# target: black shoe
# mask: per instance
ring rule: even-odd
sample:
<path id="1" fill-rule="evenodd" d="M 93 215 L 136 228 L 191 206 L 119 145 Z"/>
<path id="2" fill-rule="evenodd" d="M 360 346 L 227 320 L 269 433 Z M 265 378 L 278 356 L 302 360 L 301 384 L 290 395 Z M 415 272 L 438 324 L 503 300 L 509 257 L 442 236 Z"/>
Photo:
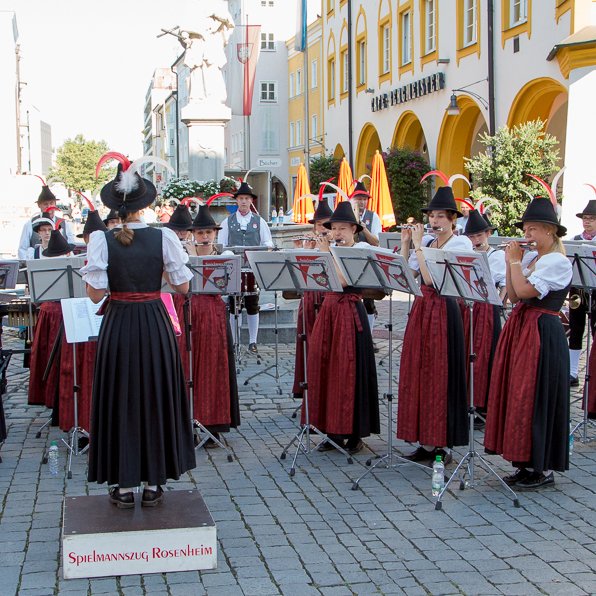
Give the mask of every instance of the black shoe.
<path id="1" fill-rule="evenodd" d="M 543 486 L 547 485 L 554 484 L 554 472 L 551 471 L 547 476 L 542 473 L 532 472 L 525 480 L 517 482 L 516 487 L 523 489 L 534 489 Z"/>
<path id="2" fill-rule="evenodd" d="M 86 448 L 89 444 L 89 438 L 86 436 L 79 436 L 78 439 L 78 450 L 81 451 Z"/>
<path id="3" fill-rule="evenodd" d="M 451 451 L 447 452 L 445 449 L 439 448 L 435 448 L 432 453 L 431 463 L 435 462 L 438 455 L 442 458 L 442 461 L 445 466 L 449 465 L 452 461 L 453 457 Z"/>
<path id="4" fill-rule="evenodd" d="M 482 417 L 478 415 L 477 414 L 474 418 L 474 429 L 477 430 L 483 430 L 485 427 L 485 419 Z"/>
<path id="5" fill-rule="evenodd" d="M 163 489 L 159 485 L 156 490 L 151 490 L 147 488 L 144 489 L 142 495 L 142 506 L 147 507 L 152 507 L 158 505 L 162 501 L 163 497 Z"/>
<path id="6" fill-rule="evenodd" d="M 570 375 L 569 384 L 572 388 L 573 387 L 579 386 L 579 381 L 577 377 L 571 376 Z"/>
<path id="7" fill-rule="evenodd" d="M 210 437 L 209 437 L 203 446 L 205 447 L 203 448 L 209 449 L 218 448 L 219 444 L 214 440 Z M 218 440 L 220 440 L 219 435 L 219 433 L 212 433 L 213 436 Z"/>
<path id="8" fill-rule="evenodd" d="M 527 480 L 531 476 L 532 472 L 525 468 L 518 468 L 516 472 L 510 475 L 503 477 L 503 481 L 509 486 L 515 485 L 519 482 Z"/>
<path id="9" fill-rule="evenodd" d="M 257 354 L 258 352 L 257 344 L 253 342 L 254 343 L 249 343 L 248 350 L 252 353 Z"/>
<path id="10" fill-rule="evenodd" d="M 354 454 L 360 452 L 364 448 L 364 444 L 361 439 L 353 440 L 350 439 L 346 442 L 345 449 L 349 454 Z"/>
<path id="11" fill-rule="evenodd" d="M 423 462 L 429 462 L 434 459 L 435 450 L 431 451 L 428 451 L 421 446 L 420 445 L 417 449 L 409 454 L 402 456 L 405 460 L 406 459 L 410 461 L 422 463 Z"/>
<path id="12" fill-rule="evenodd" d="M 118 486 L 114 486 L 109 489 L 109 496 L 110 502 L 114 504 L 119 508 L 123 509 L 127 509 L 134 508 L 134 492 L 121 493 Z"/>

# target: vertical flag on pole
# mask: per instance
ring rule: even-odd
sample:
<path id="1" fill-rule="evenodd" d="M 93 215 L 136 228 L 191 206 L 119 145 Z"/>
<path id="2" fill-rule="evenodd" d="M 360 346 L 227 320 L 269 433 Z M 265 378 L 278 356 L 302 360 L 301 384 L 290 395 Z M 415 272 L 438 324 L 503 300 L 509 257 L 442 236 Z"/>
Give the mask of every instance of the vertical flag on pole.
<path id="1" fill-rule="evenodd" d="M 302 52 L 306 50 L 307 36 L 307 0 L 297 0 L 297 20 L 296 18 L 297 27 L 295 37 L 295 42 L 294 49 L 297 51 Z"/>
<path id="2" fill-rule="evenodd" d="M 238 62 L 242 65 L 243 69 L 242 115 L 247 116 L 251 115 L 252 109 L 252 101 L 257 63 L 259 55 L 260 45 L 260 25 L 248 25 L 246 26 L 238 26 L 234 29 L 240 30 L 242 41 L 236 42 L 236 55 Z M 233 107 L 233 114 L 235 112 Z"/>

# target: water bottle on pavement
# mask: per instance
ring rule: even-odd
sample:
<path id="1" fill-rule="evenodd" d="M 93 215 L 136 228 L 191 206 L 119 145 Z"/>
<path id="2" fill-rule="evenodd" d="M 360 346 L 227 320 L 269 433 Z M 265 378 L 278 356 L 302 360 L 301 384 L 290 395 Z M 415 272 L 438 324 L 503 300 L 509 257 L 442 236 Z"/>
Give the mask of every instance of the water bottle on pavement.
<path id="1" fill-rule="evenodd" d="M 272 226 L 275 226 L 277 223 L 277 219 L 278 217 L 277 212 L 275 208 L 273 208 L 271 215 L 271 222 Z"/>
<path id="2" fill-rule="evenodd" d="M 283 226 L 284 220 L 284 214 L 283 207 L 280 207 L 278 214 L 278 224 L 279 226 Z"/>
<path id="3" fill-rule="evenodd" d="M 436 460 L 433 464 L 432 483 L 432 496 L 437 497 L 443 489 L 445 484 L 444 475 L 445 471 L 445 467 L 441 456 L 437 454 Z"/>
<path id="4" fill-rule="evenodd" d="M 56 441 L 52 441 L 48 453 L 48 463 L 50 475 L 54 476 L 58 476 L 58 467 L 59 453 L 58 446 Z"/>

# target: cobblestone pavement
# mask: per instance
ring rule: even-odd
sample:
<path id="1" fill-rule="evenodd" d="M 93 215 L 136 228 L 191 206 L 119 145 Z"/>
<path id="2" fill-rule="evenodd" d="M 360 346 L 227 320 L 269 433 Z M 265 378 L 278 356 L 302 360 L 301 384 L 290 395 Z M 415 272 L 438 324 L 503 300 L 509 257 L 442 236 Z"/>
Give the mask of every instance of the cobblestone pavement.
<path id="1" fill-rule="evenodd" d="M 430 490 L 430 473 L 411 465 L 377 469 L 361 482 L 359 491 L 351 490 L 354 479 L 367 470 L 363 463 L 373 454 L 368 449 L 355 456 L 353 466 L 337 453 L 314 453 L 308 458 L 301 455 L 293 479 L 278 456 L 297 431 L 297 423 L 290 416 L 297 403 L 289 398 L 294 346 L 280 345 L 281 396 L 273 377 L 258 375 L 245 386 L 242 381 L 274 361 L 271 346 L 260 346 L 264 361 L 260 368 L 253 360 L 242 364 L 240 375 L 242 426 L 227 437 L 235 459 L 231 464 L 220 450 L 198 451 L 196 469 L 168 489 L 199 488 L 216 522 L 219 542 L 218 567 L 215 571 L 140 575 L 87 580 L 63 580 L 60 565 L 61 502 L 65 496 L 106 493 L 105 488 L 87 484 L 85 456 L 75 458 L 72 479 L 50 476 L 46 465 L 41 464 L 43 449 L 63 435 L 55 427 L 44 431 L 40 440 L 34 436 L 48 414 L 42 407 L 26 405 L 27 371 L 21 367 L 21 356 L 15 356 L 8 371 L 9 390 L 4 399 L 10 435 L 0 454 L 1 531 L 0 536 L 0 595 L 66 594 L 185 595 L 320 594 L 338 596 L 346 594 L 596 594 L 596 549 L 595 522 L 596 458 L 594 445 L 576 440 L 570 472 L 556 476 L 556 485 L 537 492 L 519 493 L 521 508 L 515 509 L 494 478 L 461 492 L 457 485 L 445 496 L 443 510 L 435 512 Z M 380 388 L 387 389 L 387 332 L 377 331 Z M 407 301 L 393 301 L 396 330 L 395 355 L 399 354 Z M 367 448 L 381 455 L 386 449 L 386 404 L 382 400 L 383 435 L 367 438 Z M 510 469 L 499 457 L 488 458 L 501 473 Z M 4 330 L 5 347 L 17 345 L 13 331 Z M 380 320 L 387 317 L 387 301 L 380 304 Z M 66 467 L 66 453 L 61 450 L 61 464 Z M 576 403 L 572 408 L 576 419 L 580 414 Z M 395 447 L 407 450 L 409 446 L 398 442 Z M 458 449 L 456 459 L 467 450 Z"/>

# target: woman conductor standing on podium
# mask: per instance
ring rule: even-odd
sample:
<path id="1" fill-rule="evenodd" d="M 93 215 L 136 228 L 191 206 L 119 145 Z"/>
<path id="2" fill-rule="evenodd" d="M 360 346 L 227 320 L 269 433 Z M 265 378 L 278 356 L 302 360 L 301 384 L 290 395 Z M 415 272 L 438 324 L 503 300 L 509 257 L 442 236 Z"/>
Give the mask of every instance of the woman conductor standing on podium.
<path id="1" fill-rule="evenodd" d="M 93 389 L 88 481 L 110 484 L 110 501 L 120 508 L 134 508 L 134 487 L 146 482 L 142 495 L 142 506 L 156 506 L 163 498 L 162 486 L 169 479 L 177 479 L 185 472 L 196 467 L 191 423 L 180 357 L 171 322 L 160 296 L 163 274 L 177 292 L 187 293 L 191 272 L 184 266 L 188 258 L 172 230 L 147 227 L 140 219 L 140 210 L 154 201 L 156 190 L 152 183 L 138 175 L 134 166 L 123 155 L 111 153 L 99 160 L 98 168 L 112 156 L 120 162 L 116 178 L 101 189 L 101 200 L 108 207 L 118 211 L 123 224 L 107 232 L 93 232 L 88 247 L 88 263 L 82 270 L 90 298 L 97 303 L 103 298 L 109 285 L 110 296 L 102 308 L 104 317 L 99 335 Z"/>

